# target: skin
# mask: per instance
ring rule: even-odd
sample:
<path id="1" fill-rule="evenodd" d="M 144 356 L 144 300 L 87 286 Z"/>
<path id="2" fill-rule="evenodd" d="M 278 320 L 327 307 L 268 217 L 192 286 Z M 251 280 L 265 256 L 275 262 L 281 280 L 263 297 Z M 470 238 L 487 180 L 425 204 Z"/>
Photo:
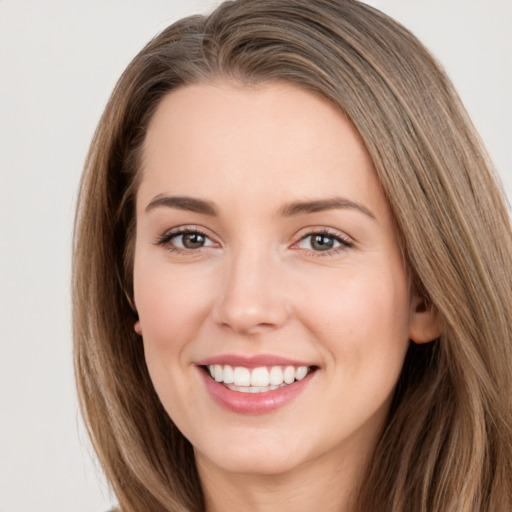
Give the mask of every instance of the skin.
<path id="1" fill-rule="evenodd" d="M 437 336 L 435 320 L 411 291 L 389 208 L 365 147 L 350 122 L 329 102 L 290 84 L 275 83 L 249 87 L 226 82 L 187 86 L 165 96 L 150 124 L 143 152 L 142 178 L 137 197 L 137 226 L 134 269 L 134 297 L 139 317 L 134 329 L 142 335 L 147 365 L 156 390 L 169 415 L 195 448 L 196 460 L 209 511 L 271 511 L 350 510 L 359 475 L 383 427 L 410 338 L 423 343 Z M 221 354 L 270 354 L 296 359 L 318 367 L 304 391 L 286 406 L 267 414 L 237 414 L 218 405 L 206 390 L 197 362 Z M 351 202 L 350 206 L 284 215 L 283 208 L 291 202 L 330 199 L 336 196 Z M 218 212 L 216 216 L 154 202 L 163 196 L 186 196 L 210 202 Z M 170 238 L 169 232 L 182 226 L 205 234 L 205 246 L 178 250 L 184 237 Z M 323 252 L 308 235 L 327 230 L 333 247 Z"/>

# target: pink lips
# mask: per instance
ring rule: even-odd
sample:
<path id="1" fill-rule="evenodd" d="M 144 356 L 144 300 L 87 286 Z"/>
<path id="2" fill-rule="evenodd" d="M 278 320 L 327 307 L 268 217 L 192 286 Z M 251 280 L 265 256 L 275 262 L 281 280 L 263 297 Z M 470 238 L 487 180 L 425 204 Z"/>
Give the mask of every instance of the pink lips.
<path id="1" fill-rule="evenodd" d="M 294 399 L 304 391 L 311 381 L 316 372 L 311 372 L 303 379 L 271 391 L 259 393 L 247 393 L 231 390 L 221 383 L 216 382 L 202 367 L 217 364 L 254 368 L 262 366 L 312 366 L 305 363 L 285 358 L 267 355 L 248 357 L 233 355 L 225 355 L 205 359 L 197 364 L 200 373 L 207 390 L 216 403 L 222 407 L 235 413 L 248 414 L 263 414 L 272 412 L 283 407 Z"/>

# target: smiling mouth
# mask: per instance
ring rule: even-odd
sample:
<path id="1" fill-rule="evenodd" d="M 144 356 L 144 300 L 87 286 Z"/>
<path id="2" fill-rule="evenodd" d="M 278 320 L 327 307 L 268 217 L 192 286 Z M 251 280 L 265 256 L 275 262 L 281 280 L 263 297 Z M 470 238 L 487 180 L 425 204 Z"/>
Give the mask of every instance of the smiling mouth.
<path id="1" fill-rule="evenodd" d="M 271 391 L 288 386 L 303 379 L 310 373 L 317 369 L 313 366 L 277 366 L 249 368 L 241 366 L 235 366 L 215 364 L 202 367 L 210 376 L 213 380 L 231 390 L 246 393 L 262 393 Z"/>

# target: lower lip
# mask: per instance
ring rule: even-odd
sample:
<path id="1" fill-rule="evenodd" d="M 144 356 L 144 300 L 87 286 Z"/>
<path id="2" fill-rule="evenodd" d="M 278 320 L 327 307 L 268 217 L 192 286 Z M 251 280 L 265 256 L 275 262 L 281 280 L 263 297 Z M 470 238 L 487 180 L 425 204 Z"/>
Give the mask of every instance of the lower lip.
<path id="1" fill-rule="evenodd" d="M 245 414 L 263 414 L 272 412 L 283 407 L 294 399 L 305 390 L 312 378 L 314 372 L 309 373 L 305 378 L 292 384 L 281 387 L 271 391 L 256 393 L 248 393 L 240 392 L 228 389 L 224 385 L 213 380 L 203 369 L 199 369 L 208 391 L 212 397 L 220 406 L 233 412 Z"/>

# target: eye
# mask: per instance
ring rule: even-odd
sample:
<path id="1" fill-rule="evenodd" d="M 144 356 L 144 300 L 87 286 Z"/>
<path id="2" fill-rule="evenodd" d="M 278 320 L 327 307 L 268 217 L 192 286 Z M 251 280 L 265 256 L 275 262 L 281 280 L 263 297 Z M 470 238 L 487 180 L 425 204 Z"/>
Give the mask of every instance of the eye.
<path id="1" fill-rule="evenodd" d="M 346 248 L 352 247 L 353 243 L 349 240 L 339 235 L 335 235 L 326 231 L 309 233 L 301 238 L 297 245 L 298 248 L 318 252 L 337 252 Z"/>
<path id="2" fill-rule="evenodd" d="M 210 246 L 214 246 L 216 245 L 206 234 L 195 228 L 193 229 L 186 228 L 184 229 L 174 230 L 166 233 L 157 240 L 156 244 L 159 245 L 165 246 L 170 250 L 184 251 L 189 250 L 195 250 Z"/>
<path id="3" fill-rule="evenodd" d="M 189 232 L 187 233 L 183 233 L 178 235 L 174 235 L 170 240 L 174 245 L 181 248 L 192 249 L 196 249 L 200 248 L 204 246 L 208 240 L 206 236 L 200 233 L 196 232 Z"/>

